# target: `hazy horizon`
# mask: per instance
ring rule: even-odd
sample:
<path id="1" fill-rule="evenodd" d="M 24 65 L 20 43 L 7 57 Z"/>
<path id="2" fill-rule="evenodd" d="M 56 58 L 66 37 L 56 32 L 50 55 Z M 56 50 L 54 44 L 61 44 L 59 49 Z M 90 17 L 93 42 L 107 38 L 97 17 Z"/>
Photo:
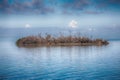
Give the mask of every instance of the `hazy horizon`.
<path id="1" fill-rule="evenodd" d="M 74 0 L 54 0 L 56 1 L 50 0 L 19 0 L 21 1 L 15 0 L 1 0 L 0 3 L 0 24 L 1 34 L 6 35 L 8 34 L 17 35 L 19 36 L 18 32 L 24 34 L 26 30 L 30 36 L 33 33 L 39 33 L 39 30 L 36 30 L 39 28 L 41 33 L 41 28 L 46 28 L 45 30 L 50 32 L 49 28 L 50 29 L 51 28 L 54 30 L 53 31 L 58 29 L 55 28 L 62 28 L 66 30 L 67 31 L 69 31 L 69 29 L 73 30 L 77 30 L 77 32 L 79 32 L 85 35 L 91 35 L 107 39 L 118 39 L 120 38 L 119 34 L 120 34 L 120 10 L 120 1 L 118 0 Z M 1 31 L 6 29 L 10 29 L 6 31 Z M 32 28 L 33 30 L 35 32 L 32 32 Z M 13 31 L 16 30 L 18 31 Z M 19 30 L 20 28 L 20 32 Z"/>

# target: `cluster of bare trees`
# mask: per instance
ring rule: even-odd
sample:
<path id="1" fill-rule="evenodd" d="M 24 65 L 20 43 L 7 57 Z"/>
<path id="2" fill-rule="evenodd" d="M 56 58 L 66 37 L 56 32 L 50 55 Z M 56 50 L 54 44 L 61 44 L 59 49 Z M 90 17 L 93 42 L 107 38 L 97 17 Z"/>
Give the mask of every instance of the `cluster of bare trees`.
<path id="1" fill-rule="evenodd" d="M 72 42 L 73 45 L 78 43 L 83 44 L 88 44 L 88 43 L 101 45 L 106 44 L 108 44 L 108 42 L 104 40 L 100 39 L 97 39 L 93 40 L 86 37 L 74 36 L 68 35 L 70 36 L 64 36 L 62 35 L 58 37 L 54 37 L 49 34 L 45 34 L 47 35 L 43 37 L 43 35 L 42 37 L 40 33 L 39 36 L 30 36 L 20 39 L 17 41 L 17 45 L 28 45 L 28 44 L 32 45 L 36 44 L 34 45 L 48 45 L 63 44 L 67 44 L 68 46 L 69 42 L 71 44 Z"/>
<path id="2" fill-rule="evenodd" d="M 72 35 L 66 36 L 61 35 L 58 37 L 54 37 L 49 34 L 46 34 L 45 38 L 44 36 L 43 38 L 40 34 L 38 38 L 40 39 L 41 43 L 88 43 L 92 42 L 92 40 L 88 38 L 84 37 L 79 37 L 81 36 L 77 37 L 79 36 L 70 36 Z"/>

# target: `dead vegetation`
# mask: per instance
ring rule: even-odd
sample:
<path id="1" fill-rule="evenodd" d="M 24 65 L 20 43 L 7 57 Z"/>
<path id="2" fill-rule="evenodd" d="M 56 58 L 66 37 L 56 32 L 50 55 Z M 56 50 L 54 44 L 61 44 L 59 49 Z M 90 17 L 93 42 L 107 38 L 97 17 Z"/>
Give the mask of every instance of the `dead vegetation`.
<path id="1" fill-rule="evenodd" d="M 100 46 L 110 44 L 105 40 L 99 39 L 95 39 L 93 40 L 86 37 L 76 36 L 70 36 L 72 35 L 66 36 L 61 35 L 58 37 L 54 37 L 49 34 L 48 35 L 47 32 L 45 37 L 41 36 L 41 34 L 40 34 L 37 36 L 30 36 L 22 38 L 18 40 L 17 40 L 16 44 L 20 47 L 33 47 L 37 46 L 35 47 L 40 46 L 88 46 L 95 45 Z"/>

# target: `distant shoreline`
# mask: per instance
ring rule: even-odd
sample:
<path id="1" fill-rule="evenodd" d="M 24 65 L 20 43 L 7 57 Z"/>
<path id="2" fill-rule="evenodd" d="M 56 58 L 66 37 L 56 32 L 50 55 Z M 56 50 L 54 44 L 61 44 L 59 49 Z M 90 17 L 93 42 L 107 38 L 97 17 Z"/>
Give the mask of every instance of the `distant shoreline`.
<path id="1" fill-rule="evenodd" d="M 42 35 L 36 36 L 29 36 L 22 38 L 18 39 L 16 43 L 18 47 L 33 47 L 48 46 L 98 46 L 107 45 L 110 43 L 108 41 L 100 39 L 95 39 L 93 40 L 86 37 L 82 37 L 70 36 L 65 36 L 61 35 L 60 37 L 52 37 L 52 36 L 48 34 L 44 37 L 40 36 Z"/>

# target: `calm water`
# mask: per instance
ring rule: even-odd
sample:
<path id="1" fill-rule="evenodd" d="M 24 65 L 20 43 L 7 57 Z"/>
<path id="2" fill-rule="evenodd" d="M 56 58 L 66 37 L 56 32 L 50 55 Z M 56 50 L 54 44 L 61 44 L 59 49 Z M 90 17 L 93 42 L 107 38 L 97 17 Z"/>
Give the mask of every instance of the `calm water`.
<path id="1" fill-rule="evenodd" d="M 71 47 L 48 47 L 30 48 L 31 49 L 24 48 L 20 48 L 16 47 L 15 42 L 15 40 L 0 40 L 0 80 L 56 80 L 81 80 L 120 80 L 120 41 L 110 41 L 110 45 L 101 47 L 97 47 L 93 46 L 89 47 L 79 47 L 75 46 Z"/>

